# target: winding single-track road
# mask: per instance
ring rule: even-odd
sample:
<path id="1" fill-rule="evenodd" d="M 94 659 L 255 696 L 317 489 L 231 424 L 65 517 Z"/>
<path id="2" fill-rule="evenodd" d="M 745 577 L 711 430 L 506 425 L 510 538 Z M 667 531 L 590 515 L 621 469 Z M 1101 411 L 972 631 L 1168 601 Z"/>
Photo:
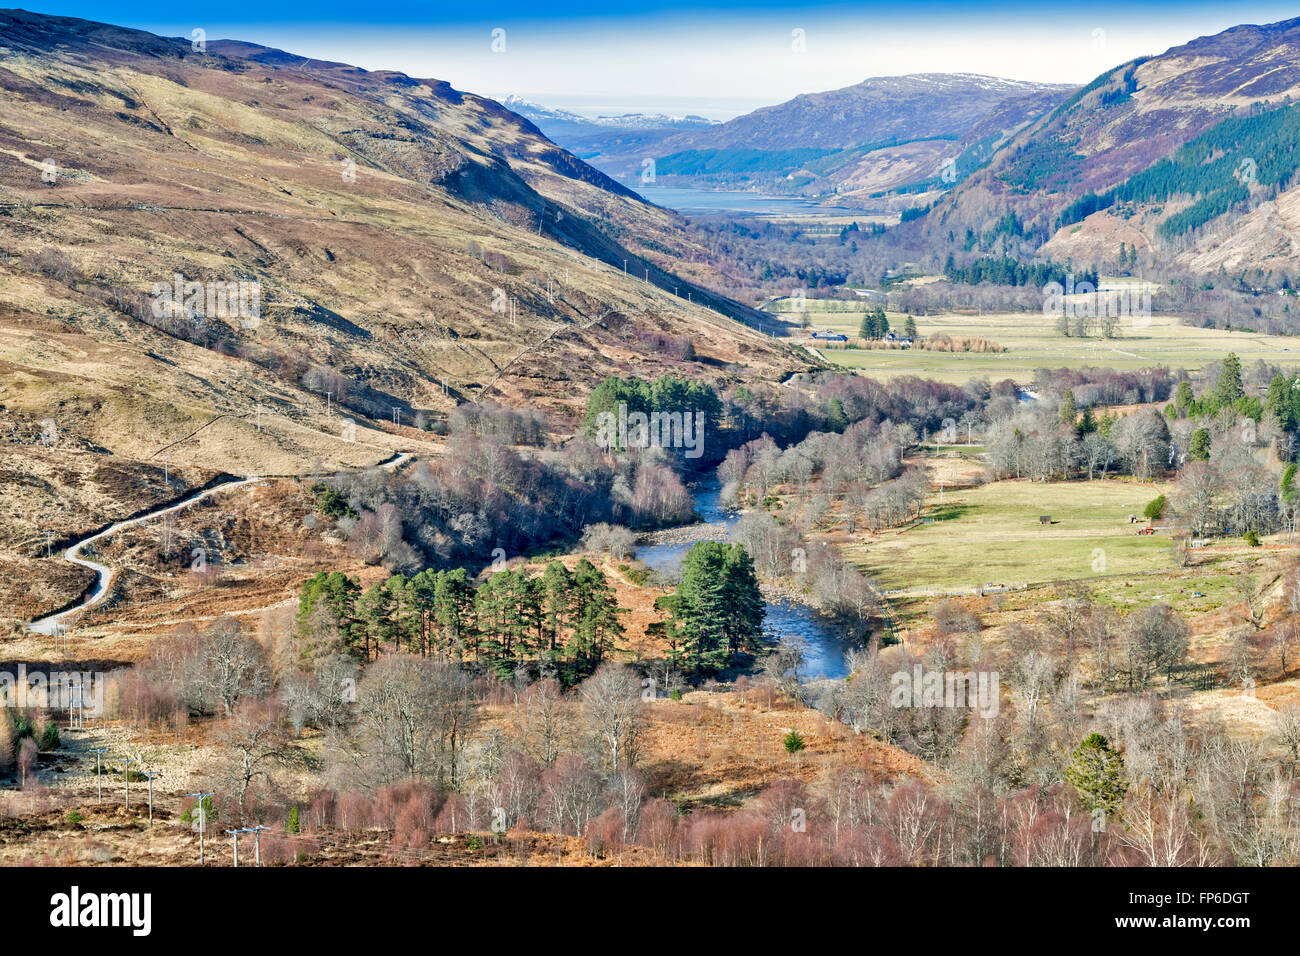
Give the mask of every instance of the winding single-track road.
<path id="1" fill-rule="evenodd" d="M 27 625 L 31 631 L 48 636 L 54 636 L 70 617 L 76 615 L 102 601 L 109 591 L 114 573 L 110 566 L 82 557 L 85 548 L 122 530 L 186 508 L 213 495 L 240 487 L 265 481 L 277 476 L 251 476 L 235 479 L 207 488 L 172 504 L 163 506 L 132 518 L 117 522 L 96 533 L 76 541 L 63 551 L 63 559 L 96 572 L 96 585 L 80 602 L 59 612 L 35 619 Z M 388 470 L 396 469 L 411 458 L 410 453 L 402 452 L 376 466 Z"/>

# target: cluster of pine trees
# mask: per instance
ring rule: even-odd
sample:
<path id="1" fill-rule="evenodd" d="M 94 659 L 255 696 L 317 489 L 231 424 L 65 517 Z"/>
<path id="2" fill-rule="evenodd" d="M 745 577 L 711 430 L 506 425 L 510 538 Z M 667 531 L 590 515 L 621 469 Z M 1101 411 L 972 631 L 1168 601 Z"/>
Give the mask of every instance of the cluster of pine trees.
<path id="1" fill-rule="evenodd" d="M 1270 381 L 1263 403 L 1264 411 L 1273 415 L 1281 428 L 1285 431 L 1295 433 L 1300 427 L 1300 389 L 1295 382 L 1278 372 Z"/>
<path id="2" fill-rule="evenodd" d="M 878 306 L 872 311 L 864 314 L 859 331 L 859 337 L 869 340 L 876 340 L 883 339 L 891 329 L 883 307 Z"/>
<path id="3" fill-rule="evenodd" d="M 1283 431 L 1293 433 L 1300 422 L 1300 390 L 1279 373 L 1271 381 L 1264 402 L 1255 396 L 1246 394 L 1240 359 L 1234 352 L 1225 357 L 1218 379 L 1212 387 L 1199 397 L 1195 395 L 1190 382 L 1184 379 L 1178 383 L 1172 402 L 1165 407 L 1166 416 L 1172 421 L 1182 418 L 1210 421 L 1225 409 L 1231 409 L 1256 423 L 1262 422 L 1266 412 L 1271 413 Z M 1187 457 L 1193 461 L 1209 461 L 1211 456 L 1212 434 L 1208 427 L 1200 427 L 1190 434 Z"/>
<path id="4" fill-rule="evenodd" d="M 719 542 L 697 542 L 683 558 L 681 581 L 675 593 L 661 598 L 656 606 L 669 612 L 669 618 L 659 627 L 668 643 L 675 662 L 684 669 L 699 671 L 718 671 L 736 661 L 739 655 L 756 652 L 762 639 L 762 625 L 765 614 L 765 603 L 759 587 L 752 558 L 742 545 Z"/>
<path id="5" fill-rule="evenodd" d="M 463 569 L 422 571 L 409 577 L 398 573 L 364 591 L 357 579 L 338 572 L 320 572 L 305 582 L 300 596 L 298 622 L 309 653 L 345 652 L 365 661 L 373 660 L 385 646 L 394 651 L 448 657 L 480 663 L 507 678 L 522 661 L 546 661 L 567 681 L 577 681 L 591 672 L 613 651 L 615 641 L 623 632 L 616 595 L 602 572 L 586 559 L 580 559 L 571 572 L 559 561 L 551 561 L 540 575 L 531 576 L 526 568 L 500 570 L 476 586 Z"/>
<path id="6" fill-rule="evenodd" d="M 1195 203 L 1169 217 L 1158 229 L 1160 235 L 1169 239 L 1198 227 L 1250 198 L 1250 187 L 1256 184 L 1271 195 L 1288 188 L 1300 164 L 1300 107 L 1290 106 L 1247 115 L 1230 117 L 1181 146 L 1172 156 L 1160 160 L 1115 188 L 1100 194 L 1089 191 L 1064 209 L 1057 221 L 1058 228 L 1078 222 L 1095 212 L 1123 202 L 1160 203 L 1182 196 L 1198 197 Z"/>
<path id="7" fill-rule="evenodd" d="M 979 258 L 965 266 L 956 265 L 954 256 L 950 253 L 945 264 L 944 273 L 948 281 L 976 285 L 986 282 L 996 285 L 1041 287 L 1053 282 L 1065 284 L 1070 275 L 1074 275 L 1076 287 L 1086 282 L 1096 289 L 1098 278 L 1095 270 L 1076 273 L 1071 265 L 1063 266 L 1049 261 L 1040 263 L 1024 264 L 1009 256 Z"/>
<path id="8" fill-rule="evenodd" d="M 1296 396 L 1289 382 L 1280 375 L 1276 376 L 1263 403 L 1256 397 L 1245 394 L 1240 358 L 1234 353 L 1229 353 L 1223 361 L 1222 369 L 1214 388 L 1195 398 L 1190 382 L 1182 379 L 1175 390 L 1173 403 L 1166 411 L 1170 418 L 1184 417 L 1209 419 L 1215 417 L 1222 409 L 1231 408 L 1257 423 L 1261 421 L 1266 407 L 1276 412 L 1279 423 L 1285 430 L 1293 430 L 1286 422 L 1295 422 L 1293 409 L 1300 412 L 1300 396 Z"/>
<path id="9" fill-rule="evenodd" d="M 1121 241 L 1118 262 L 1120 269 L 1132 269 L 1137 267 L 1138 263 L 1138 256 L 1136 242 L 1131 246 Z"/>
<path id="10" fill-rule="evenodd" d="M 607 377 L 594 388 L 588 398 L 584 425 L 589 434 L 595 434 L 601 413 L 608 413 L 618 416 L 621 404 L 625 404 L 628 413 L 638 412 L 648 414 L 655 412 L 703 413 L 704 428 L 710 432 L 715 428 L 723 408 L 721 399 L 711 385 L 671 375 L 666 375 L 648 382 L 637 377 L 623 378 L 615 376 Z"/>

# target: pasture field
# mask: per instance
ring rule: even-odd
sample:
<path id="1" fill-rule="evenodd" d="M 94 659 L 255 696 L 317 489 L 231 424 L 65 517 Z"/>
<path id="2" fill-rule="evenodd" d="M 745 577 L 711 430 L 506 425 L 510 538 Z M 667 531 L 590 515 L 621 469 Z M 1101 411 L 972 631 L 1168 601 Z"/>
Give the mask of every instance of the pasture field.
<path id="1" fill-rule="evenodd" d="M 955 383 L 986 376 L 995 381 L 1010 378 L 1025 385 L 1038 368 L 1103 366 L 1118 369 L 1136 369 L 1158 365 L 1195 370 L 1221 358 L 1228 352 L 1235 352 L 1247 367 L 1258 359 L 1281 365 L 1300 364 L 1300 339 L 1244 332 L 1196 328 L 1180 325 L 1175 315 L 1155 314 L 1144 326 L 1125 318 L 1115 339 L 1062 337 L 1055 329 L 1055 319 L 1038 313 L 1001 313 L 982 315 L 949 314 L 913 317 L 922 336 L 941 335 L 992 340 L 1008 350 L 1001 353 L 939 352 L 916 349 L 844 349 L 807 345 L 811 350 L 829 362 L 877 377 L 915 375 Z M 857 303 L 826 303 L 808 299 L 808 315 L 812 328 L 856 336 L 864 313 L 861 309 L 842 312 L 841 307 Z M 888 312 L 891 328 L 902 329 L 904 314 Z"/>
<path id="2" fill-rule="evenodd" d="M 1087 579 L 1173 569 L 1172 541 L 1166 528 L 1146 537 L 1135 533 L 1145 522 L 1140 516 L 1146 504 L 1169 487 L 1123 479 L 1100 479 L 1087 482 L 1036 483 L 1026 480 L 1008 480 L 943 493 L 932 491 L 922 514 L 926 521 L 907 530 L 890 529 L 847 546 L 846 556 L 877 578 L 885 591 L 917 596 L 991 585 L 1018 586 L 1062 580 Z M 1139 515 L 1138 525 L 1127 523 L 1128 514 Z M 1040 524 L 1039 516 L 1051 515 L 1052 524 Z"/>
<path id="3" fill-rule="evenodd" d="M 1156 603 L 1168 604 L 1189 617 L 1208 614 L 1241 601 L 1240 589 L 1243 579 L 1257 573 L 1262 576 L 1267 570 L 1268 549 L 1246 549 L 1238 539 L 1228 539 L 1197 551 L 1195 565 L 1185 569 L 1170 569 L 1169 573 L 1131 578 L 1117 577 L 1098 581 L 1089 588 L 1094 597 L 1126 613 Z M 1216 634 L 1217 643 L 1228 643 L 1228 632 L 1219 629 Z M 1266 577 L 1254 583 L 1267 583 Z"/>

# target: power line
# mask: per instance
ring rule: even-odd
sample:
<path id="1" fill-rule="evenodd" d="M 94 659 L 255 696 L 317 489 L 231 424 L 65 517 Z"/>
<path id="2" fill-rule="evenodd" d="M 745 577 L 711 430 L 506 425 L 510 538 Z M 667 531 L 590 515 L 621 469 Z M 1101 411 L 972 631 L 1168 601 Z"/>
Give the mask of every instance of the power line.
<path id="1" fill-rule="evenodd" d="M 271 828 L 260 824 L 252 827 L 232 828 L 225 831 L 232 835 L 233 857 L 233 865 L 238 868 L 238 835 L 242 833 L 254 833 L 255 845 L 255 866 L 260 867 L 260 832 Z"/>
<path id="2" fill-rule="evenodd" d="M 102 791 L 101 762 L 101 756 L 108 751 L 109 748 L 90 748 L 90 752 L 95 753 L 96 757 L 96 773 L 98 792 L 98 802 L 101 803 L 103 798 Z"/>
<path id="3" fill-rule="evenodd" d="M 162 772 L 157 770 L 147 770 L 142 772 L 147 779 L 149 786 L 149 824 L 152 825 L 152 812 L 153 814 L 152 800 L 153 780 L 157 777 L 162 775 Z"/>
<path id="4" fill-rule="evenodd" d="M 127 758 L 124 765 L 125 800 L 125 808 L 129 811 L 129 765 L 133 762 L 140 762 L 132 758 Z"/>
<path id="5" fill-rule="evenodd" d="M 200 842 L 200 866 L 204 866 L 204 847 L 205 817 L 205 808 L 204 803 L 205 799 L 214 796 L 213 792 L 202 792 L 198 793 L 190 793 L 186 795 L 198 798 L 199 818 Z"/>
<path id="6" fill-rule="evenodd" d="M 271 828 L 267 826 L 259 824 L 251 828 L 246 828 L 246 831 L 254 833 L 255 841 L 255 866 L 261 867 L 260 856 L 260 832 Z"/>
<path id="7" fill-rule="evenodd" d="M 238 834 L 245 831 L 242 829 L 227 829 L 225 832 L 232 835 L 233 857 L 233 867 L 238 868 Z"/>
<path id="8" fill-rule="evenodd" d="M 82 728 L 84 713 L 84 692 L 80 680 L 72 689 L 75 694 L 68 707 L 69 730 Z"/>
<path id="9" fill-rule="evenodd" d="M 308 844 L 320 850 L 357 850 L 357 846 L 344 836 L 330 839 L 324 834 L 316 836 L 300 833 L 278 832 L 278 835 L 294 844 Z M 390 842 L 386 845 L 377 840 L 373 850 L 379 854 L 415 862 L 427 863 L 441 859 L 429 849 L 424 849 L 396 846 Z M 385 828 L 383 832 L 387 833 L 389 829 Z M 462 831 L 467 834 L 473 831 Z"/>

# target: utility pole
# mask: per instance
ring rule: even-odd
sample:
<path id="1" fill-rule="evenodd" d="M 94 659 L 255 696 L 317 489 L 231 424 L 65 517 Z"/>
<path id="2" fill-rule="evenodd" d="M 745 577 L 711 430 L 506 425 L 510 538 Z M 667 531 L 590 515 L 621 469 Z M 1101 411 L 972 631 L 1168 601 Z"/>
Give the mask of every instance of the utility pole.
<path id="1" fill-rule="evenodd" d="M 163 456 L 164 470 L 164 484 L 169 486 L 169 456 Z"/>
<path id="2" fill-rule="evenodd" d="M 251 828 L 248 828 L 249 832 L 253 832 L 255 837 L 255 866 L 260 867 L 260 831 L 271 829 L 267 825 L 259 825 Z"/>
<path id="3" fill-rule="evenodd" d="M 200 846 L 200 866 L 204 866 L 204 855 L 205 813 L 205 809 L 204 800 L 214 795 L 213 792 L 188 793 L 188 796 L 197 797 L 199 812 Z"/>
<path id="4" fill-rule="evenodd" d="M 255 407 L 256 409 L 256 428 L 259 432 L 261 429 L 261 422 L 260 424 L 261 412 L 263 407 L 261 403 L 257 403 Z"/>
<path id="5" fill-rule="evenodd" d="M 81 725 L 81 713 L 84 708 L 82 687 L 78 684 L 70 690 L 74 695 L 69 702 L 68 711 L 68 719 L 69 719 L 68 730 L 80 729 Z"/>
<path id="6" fill-rule="evenodd" d="M 153 781 L 156 777 L 161 776 L 161 771 L 155 770 L 148 770 L 143 772 L 148 781 L 149 787 L 149 824 L 152 825 L 152 787 Z"/>
<path id="7" fill-rule="evenodd" d="M 232 836 L 233 854 L 233 865 L 236 869 L 238 866 L 238 834 L 244 831 L 240 829 L 227 829 L 226 832 Z"/>
<path id="8" fill-rule="evenodd" d="M 96 755 L 96 771 L 98 794 L 98 802 L 102 803 L 101 755 L 107 752 L 108 748 L 91 748 L 90 751 Z"/>

